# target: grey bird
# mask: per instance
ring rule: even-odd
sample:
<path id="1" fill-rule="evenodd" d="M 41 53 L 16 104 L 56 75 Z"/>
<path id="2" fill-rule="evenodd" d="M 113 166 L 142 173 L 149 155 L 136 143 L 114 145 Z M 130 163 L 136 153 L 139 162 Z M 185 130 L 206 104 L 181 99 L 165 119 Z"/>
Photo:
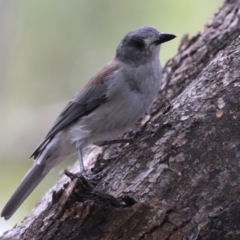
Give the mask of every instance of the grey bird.
<path id="1" fill-rule="evenodd" d="M 146 26 L 133 30 L 127 33 L 118 46 L 116 51 L 115 58 L 96 73 L 79 93 L 75 95 L 63 110 L 44 139 L 32 154 L 30 158 L 36 159 L 33 166 L 27 173 L 14 193 L 2 211 L 1 216 L 8 220 L 23 202 L 53 167 L 77 152 L 80 166 L 80 173 L 86 175 L 84 168 L 82 156 L 82 149 L 88 145 L 98 142 L 112 139 L 123 133 L 131 127 L 146 111 L 153 101 L 159 90 L 161 81 L 161 67 L 159 57 L 160 45 L 165 42 L 174 39 L 176 36 L 172 34 L 162 33 L 155 28 L 150 26 Z"/>

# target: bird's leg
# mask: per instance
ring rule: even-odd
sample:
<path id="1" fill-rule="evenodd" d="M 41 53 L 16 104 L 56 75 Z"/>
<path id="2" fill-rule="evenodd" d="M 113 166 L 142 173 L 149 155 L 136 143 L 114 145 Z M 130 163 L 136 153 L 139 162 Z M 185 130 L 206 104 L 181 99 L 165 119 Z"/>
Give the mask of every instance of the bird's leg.
<path id="1" fill-rule="evenodd" d="M 86 175 L 86 170 L 85 172 L 83 161 L 81 148 L 79 148 L 77 149 L 78 157 L 80 172 L 81 175 Z"/>
<path id="2" fill-rule="evenodd" d="M 78 156 L 79 165 L 80 171 L 80 176 L 82 176 L 86 179 L 90 181 L 90 182 L 94 184 L 98 182 L 97 181 L 101 178 L 102 174 L 103 173 L 92 174 L 88 174 L 85 169 L 84 167 L 82 153 L 82 149 L 81 144 L 77 143 L 76 145 Z"/>

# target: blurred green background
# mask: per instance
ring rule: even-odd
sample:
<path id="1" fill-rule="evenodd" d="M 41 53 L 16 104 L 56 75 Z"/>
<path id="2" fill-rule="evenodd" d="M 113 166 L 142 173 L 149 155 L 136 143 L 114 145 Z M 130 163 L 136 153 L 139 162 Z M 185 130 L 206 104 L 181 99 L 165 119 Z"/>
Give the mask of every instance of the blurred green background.
<path id="1" fill-rule="evenodd" d="M 192 36 L 202 29 L 207 22 L 219 8 L 223 4 L 223 0 L 170 0 L 166 1 L 154 0 L 150 1 L 140 0 L 124 0 L 120 1 L 104 0 L 95 1 L 79 0 L 60 0 L 56 1 L 50 0 L 32 1 L 0 0 L 0 135 L 0 209 L 1 209 L 15 189 L 24 175 L 33 163 L 27 159 L 45 135 L 60 111 L 71 98 L 96 71 L 114 57 L 116 47 L 125 33 L 134 28 L 145 25 L 151 25 L 163 31 L 175 34 L 178 38 L 162 46 L 161 59 L 163 64 L 177 53 L 178 45 L 184 33 Z M 58 179 L 60 170 L 74 162 L 73 158 L 67 161 L 52 171 L 48 176 L 37 188 L 9 221 L 0 220 L 0 233 L 12 227 L 23 219 L 40 199 L 42 194 L 48 190 Z"/>

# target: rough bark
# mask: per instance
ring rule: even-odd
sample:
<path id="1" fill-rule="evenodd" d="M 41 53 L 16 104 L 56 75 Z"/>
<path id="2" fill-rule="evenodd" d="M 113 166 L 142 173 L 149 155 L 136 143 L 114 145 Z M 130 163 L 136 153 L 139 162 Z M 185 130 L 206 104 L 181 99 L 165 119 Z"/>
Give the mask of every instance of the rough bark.
<path id="1" fill-rule="evenodd" d="M 166 66 L 164 70 L 162 90 L 151 110 L 146 124 L 138 126 L 135 131 L 127 134 L 135 138 L 134 143 L 117 146 L 105 147 L 101 150 L 95 149 L 86 157 L 91 160 L 97 158 L 97 162 L 102 171 L 103 175 L 94 188 L 81 178 L 75 178 L 74 175 L 62 176 L 58 183 L 46 194 L 30 215 L 17 226 L 2 235 L 1 239 L 100 239 L 104 240 L 121 239 L 178 239 L 240 239 L 240 133 L 240 36 L 240 0 L 227 0 L 224 5 L 202 32 L 190 40 L 184 38 L 177 54 Z M 70 171 L 77 172 L 76 163 Z"/>

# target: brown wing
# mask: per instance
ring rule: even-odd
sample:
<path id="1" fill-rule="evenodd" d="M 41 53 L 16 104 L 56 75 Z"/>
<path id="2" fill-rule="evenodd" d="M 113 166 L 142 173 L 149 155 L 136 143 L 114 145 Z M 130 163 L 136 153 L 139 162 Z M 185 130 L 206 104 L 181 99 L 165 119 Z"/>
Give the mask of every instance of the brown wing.
<path id="1" fill-rule="evenodd" d="M 107 95 L 108 88 L 105 80 L 110 80 L 114 72 L 120 68 L 120 64 L 114 61 L 113 61 L 100 70 L 95 76 L 93 76 L 83 90 L 74 97 L 63 110 L 44 139 L 32 154 L 30 157 L 36 159 L 41 153 L 47 145 L 58 132 L 72 124 L 78 120 L 82 117 L 87 115 L 104 103 L 106 99 Z M 94 82 L 94 85 L 90 84 Z"/>

